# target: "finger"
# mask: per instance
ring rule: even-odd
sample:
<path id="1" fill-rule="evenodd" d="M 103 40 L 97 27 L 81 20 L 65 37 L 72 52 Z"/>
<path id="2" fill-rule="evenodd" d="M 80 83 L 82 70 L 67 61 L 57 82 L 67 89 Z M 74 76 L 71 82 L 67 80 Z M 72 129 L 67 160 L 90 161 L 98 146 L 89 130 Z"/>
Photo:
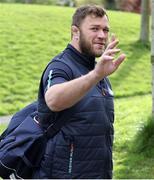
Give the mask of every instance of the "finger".
<path id="1" fill-rule="evenodd" d="M 114 65 L 118 68 L 121 63 L 125 60 L 126 56 L 125 54 L 121 54 L 114 62 Z"/>
<path id="2" fill-rule="evenodd" d="M 107 49 L 112 49 L 116 47 L 119 42 L 117 39 L 109 43 L 106 49 L 109 50 Z"/>
<path id="3" fill-rule="evenodd" d="M 114 58 L 114 57 L 106 55 L 104 55 L 99 59 L 104 60 L 108 60 L 106 61 L 110 60 L 113 60 Z"/>
<path id="4" fill-rule="evenodd" d="M 112 33 L 111 36 L 111 42 L 117 39 L 116 38 L 116 37 L 114 33 Z"/>
<path id="5" fill-rule="evenodd" d="M 120 52 L 120 49 L 110 49 L 104 52 L 105 55 L 111 55 L 109 56 L 115 55 L 115 54 Z"/>

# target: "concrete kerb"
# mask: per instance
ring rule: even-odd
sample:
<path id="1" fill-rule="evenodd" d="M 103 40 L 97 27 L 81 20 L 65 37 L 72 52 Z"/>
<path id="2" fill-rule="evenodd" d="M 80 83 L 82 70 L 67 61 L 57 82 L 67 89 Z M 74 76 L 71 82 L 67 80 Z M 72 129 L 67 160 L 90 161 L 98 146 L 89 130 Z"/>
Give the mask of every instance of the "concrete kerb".
<path id="1" fill-rule="evenodd" d="M 12 115 L 7 115 L 9 116 L 4 116 L 0 117 L 0 125 L 3 124 L 8 124 L 12 117 Z"/>

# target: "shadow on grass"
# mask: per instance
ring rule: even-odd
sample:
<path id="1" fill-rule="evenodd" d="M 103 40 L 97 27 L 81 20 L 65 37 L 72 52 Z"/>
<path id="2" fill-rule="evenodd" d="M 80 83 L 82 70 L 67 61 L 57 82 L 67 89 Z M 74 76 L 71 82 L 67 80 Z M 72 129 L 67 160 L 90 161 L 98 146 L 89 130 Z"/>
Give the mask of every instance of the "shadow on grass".
<path id="1" fill-rule="evenodd" d="M 142 60 L 142 56 L 146 56 L 144 55 L 149 54 L 150 56 L 150 43 L 142 43 L 141 41 L 137 41 L 129 44 L 121 44 L 120 47 L 125 51 L 127 59 L 126 60 L 122 65 L 123 67 L 119 69 L 117 73 L 115 73 L 115 75 L 111 77 L 112 79 L 112 83 L 115 88 L 119 86 L 120 85 L 122 81 L 126 81 L 124 80 L 130 75 L 133 70 L 134 72 L 135 66 L 136 66 L 141 62 L 138 62 Z M 137 72 L 141 74 L 142 77 L 142 72 Z M 129 52 L 129 54 L 126 53 Z M 150 57 L 149 60 L 150 62 Z"/>
<path id="2" fill-rule="evenodd" d="M 141 126 L 134 139 L 133 145 L 132 148 L 134 152 L 139 153 L 143 153 L 143 151 L 146 156 L 151 156 L 151 154 L 154 158 L 154 117 L 150 116 L 147 120 L 147 122 Z"/>
<path id="3" fill-rule="evenodd" d="M 139 91 L 134 93 L 129 94 L 117 95 L 114 97 L 117 99 L 126 98 L 138 96 L 150 95 L 152 93 L 150 89 L 148 92 L 148 90 L 145 92 L 140 91 L 142 92 Z"/>
<path id="4" fill-rule="evenodd" d="M 116 178 L 121 179 L 150 179 L 154 178 L 154 118 L 150 117 L 149 117 L 146 124 L 145 124 L 140 128 L 135 137 L 133 141 L 127 146 L 128 148 L 127 152 L 126 153 L 122 153 L 121 157 L 122 161 L 119 161 L 118 164 L 120 168 L 117 170 L 115 179 Z"/>
<path id="5" fill-rule="evenodd" d="M 130 152 L 126 153 L 124 159 L 121 163 L 122 164 L 118 164 L 119 167 L 115 175 L 115 179 L 153 179 L 154 177 L 154 157 L 148 157 L 143 154 L 139 153 L 135 153 Z"/>

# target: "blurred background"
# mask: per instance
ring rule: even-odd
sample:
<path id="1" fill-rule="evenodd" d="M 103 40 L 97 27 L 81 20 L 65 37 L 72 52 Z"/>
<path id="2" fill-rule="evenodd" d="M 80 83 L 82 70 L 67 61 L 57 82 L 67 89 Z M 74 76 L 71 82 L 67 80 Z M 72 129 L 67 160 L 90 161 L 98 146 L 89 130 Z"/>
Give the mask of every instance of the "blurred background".
<path id="1" fill-rule="evenodd" d="M 94 3 L 100 5 L 102 5 L 103 4 L 106 9 L 120 10 L 123 11 L 133 12 L 140 13 L 141 5 L 141 0 L 0 0 L 0 2 L 9 3 L 15 3 L 38 4 L 54 5 L 67 6 L 76 7 L 85 4 L 89 4 Z"/>

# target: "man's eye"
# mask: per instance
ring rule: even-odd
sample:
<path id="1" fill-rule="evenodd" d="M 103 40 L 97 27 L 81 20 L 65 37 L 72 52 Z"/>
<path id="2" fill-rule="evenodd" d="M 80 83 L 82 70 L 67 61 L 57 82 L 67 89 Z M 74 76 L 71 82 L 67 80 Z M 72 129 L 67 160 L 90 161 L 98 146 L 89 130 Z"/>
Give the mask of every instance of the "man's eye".
<path id="1" fill-rule="evenodd" d="M 97 31 L 99 29 L 95 27 L 91 29 L 94 31 Z"/>
<path id="2" fill-rule="evenodd" d="M 103 29 L 104 32 L 108 33 L 109 31 L 109 29 Z"/>

